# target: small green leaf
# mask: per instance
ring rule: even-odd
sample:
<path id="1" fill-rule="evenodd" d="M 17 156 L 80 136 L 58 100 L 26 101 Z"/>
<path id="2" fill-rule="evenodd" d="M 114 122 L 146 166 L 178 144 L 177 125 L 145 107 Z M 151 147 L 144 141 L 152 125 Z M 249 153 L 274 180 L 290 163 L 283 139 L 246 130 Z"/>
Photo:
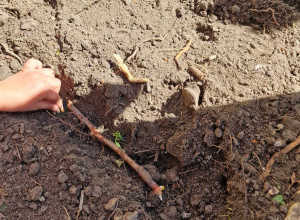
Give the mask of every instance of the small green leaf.
<path id="1" fill-rule="evenodd" d="M 278 203 L 282 203 L 283 201 L 283 196 L 279 194 L 280 195 L 276 195 L 273 199 Z"/>
<path id="2" fill-rule="evenodd" d="M 285 202 L 283 201 L 281 201 L 280 204 L 285 205 Z"/>
<path id="3" fill-rule="evenodd" d="M 281 185 L 277 185 L 277 187 L 280 191 L 281 188 Z"/>
<path id="4" fill-rule="evenodd" d="M 115 143 L 117 146 L 118 147 L 121 149 L 122 149 L 121 144 L 120 146 L 120 142 L 119 144 L 116 140 Z"/>
<path id="5" fill-rule="evenodd" d="M 4 204 L 0 206 L 0 210 L 1 212 L 6 210 L 7 206 L 8 205 Z"/>
<path id="6" fill-rule="evenodd" d="M 116 160 L 115 163 L 118 167 L 121 167 L 123 163 L 123 161 L 121 160 Z"/>

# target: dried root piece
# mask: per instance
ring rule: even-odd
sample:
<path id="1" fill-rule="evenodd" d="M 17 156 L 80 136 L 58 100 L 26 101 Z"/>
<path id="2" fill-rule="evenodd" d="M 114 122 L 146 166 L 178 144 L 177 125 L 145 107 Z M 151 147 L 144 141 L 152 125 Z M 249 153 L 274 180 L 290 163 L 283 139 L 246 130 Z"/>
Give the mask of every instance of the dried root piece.
<path id="1" fill-rule="evenodd" d="M 207 75 L 194 66 L 190 66 L 189 65 L 188 70 L 196 76 L 199 80 L 203 80 L 206 76 Z"/>
<path id="2" fill-rule="evenodd" d="M 4 49 L 5 52 L 9 55 L 16 58 L 20 63 L 21 64 L 23 65 L 24 62 L 23 61 L 20 57 L 8 49 L 8 46 L 5 44 L 0 42 L 0 44 Z"/>
<path id="3" fill-rule="evenodd" d="M 149 81 L 149 79 L 145 78 L 137 78 L 133 77 L 128 68 L 119 54 L 115 54 L 113 55 L 115 60 L 118 67 L 126 76 L 130 82 L 135 83 L 145 83 Z"/>
<path id="4" fill-rule="evenodd" d="M 275 153 L 268 162 L 266 166 L 266 170 L 261 174 L 260 178 L 261 180 L 265 180 L 270 174 L 272 170 L 272 168 L 275 162 L 275 159 L 281 155 L 284 154 L 288 153 L 290 151 L 300 144 L 300 136 L 298 136 L 296 140 L 293 142 L 289 144 L 284 148 L 278 152 Z"/>
<path id="5" fill-rule="evenodd" d="M 190 39 L 184 48 L 178 53 L 174 59 L 176 63 L 178 69 L 180 70 L 181 68 L 178 62 L 178 60 L 182 54 L 186 52 L 190 47 L 192 40 Z"/>
<path id="6" fill-rule="evenodd" d="M 140 166 L 133 160 L 121 149 L 114 143 L 103 136 L 88 119 L 84 117 L 80 111 L 75 107 L 71 101 L 68 102 L 68 107 L 78 119 L 82 122 L 87 125 L 87 126 L 90 130 L 95 138 L 99 140 L 101 142 L 108 146 L 114 151 L 128 164 L 133 168 L 144 181 L 151 189 L 153 189 L 154 193 L 158 195 L 161 200 L 162 200 L 162 190 L 165 188 L 162 186 L 158 186 L 158 184 L 154 181 L 150 175 L 144 168 Z"/>

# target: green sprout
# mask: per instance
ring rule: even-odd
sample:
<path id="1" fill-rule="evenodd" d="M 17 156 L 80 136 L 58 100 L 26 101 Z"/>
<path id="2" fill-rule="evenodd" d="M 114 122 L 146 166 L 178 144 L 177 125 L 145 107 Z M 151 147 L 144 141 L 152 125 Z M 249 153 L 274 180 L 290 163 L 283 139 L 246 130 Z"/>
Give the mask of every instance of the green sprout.
<path id="1" fill-rule="evenodd" d="M 281 204 L 284 205 L 285 205 L 285 202 L 283 200 L 283 196 L 279 194 L 280 195 L 277 195 L 273 198 L 276 202 Z"/>
<path id="2" fill-rule="evenodd" d="M 118 142 L 121 141 L 125 141 L 125 140 L 122 134 L 118 131 L 117 131 L 113 133 L 113 135 L 115 138 L 114 142 L 119 148 L 123 150 L 123 148 L 122 148 L 120 143 Z"/>

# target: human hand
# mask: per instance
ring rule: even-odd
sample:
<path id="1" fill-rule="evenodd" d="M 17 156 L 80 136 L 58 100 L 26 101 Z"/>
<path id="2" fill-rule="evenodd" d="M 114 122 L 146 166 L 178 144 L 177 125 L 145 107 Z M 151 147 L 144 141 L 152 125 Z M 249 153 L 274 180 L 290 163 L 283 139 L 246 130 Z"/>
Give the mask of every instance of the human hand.
<path id="1" fill-rule="evenodd" d="M 52 69 L 47 68 L 43 68 L 41 62 L 35 59 L 29 59 L 24 65 L 20 72 L 0 82 L 0 111 L 12 112 L 23 111 L 32 111 L 40 109 L 48 109 L 54 111 L 58 111 L 62 106 L 62 102 L 58 94 L 60 90 L 61 84 L 60 80 L 56 78 Z"/>

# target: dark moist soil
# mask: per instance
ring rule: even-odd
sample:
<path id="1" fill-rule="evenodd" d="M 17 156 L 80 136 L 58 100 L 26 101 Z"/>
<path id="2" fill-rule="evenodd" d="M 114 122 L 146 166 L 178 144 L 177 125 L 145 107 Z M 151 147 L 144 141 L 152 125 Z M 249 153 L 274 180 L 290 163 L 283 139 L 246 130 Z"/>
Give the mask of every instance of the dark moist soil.
<path id="1" fill-rule="evenodd" d="M 150 172 L 154 180 L 160 185 L 165 185 L 162 202 L 127 164 L 117 166 L 118 155 L 88 135 L 83 134 L 44 111 L 0 114 L 0 219 L 75 219 L 79 205 L 81 191 L 84 191 L 83 209 L 79 219 L 164 219 L 284 219 L 292 203 L 299 213 L 298 183 L 290 187 L 292 173 L 300 180 L 300 152 L 297 148 L 277 159 L 270 176 L 263 182 L 259 178 L 271 156 L 296 139 L 300 132 L 300 43 L 299 2 L 295 1 L 193 0 L 146 0 L 99 0 L 23 1 L 11 0 L 8 6 L 6 1 L 1 1 L 0 16 L 0 41 L 25 61 L 32 57 L 39 59 L 47 66 L 54 68 L 62 82 L 61 97 L 71 99 L 81 112 L 108 138 L 114 140 L 113 132 L 120 131 L 126 139 L 121 144 L 128 155 Z M 147 78 L 151 81 L 148 87 L 144 84 L 130 83 L 118 69 L 113 59 L 113 54 L 120 54 L 123 59 L 131 55 L 137 44 L 147 39 L 164 36 L 163 40 L 145 42 L 127 64 L 134 76 Z M 0 74 L 3 79 L 17 72 L 21 66 L 18 60 L 0 49 Z M 70 112 L 55 116 L 89 135 L 89 130 Z M 179 60 L 180 70 L 175 66 L 174 57 L 192 38 L 191 48 Z M 189 65 L 194 65 L 206 74 L 206 79 L 200 80 L 187 70 Z M 272 199 L 282 195 L 283 202 Z M 276 22 L 272 16 L 273 9 Z"/>

